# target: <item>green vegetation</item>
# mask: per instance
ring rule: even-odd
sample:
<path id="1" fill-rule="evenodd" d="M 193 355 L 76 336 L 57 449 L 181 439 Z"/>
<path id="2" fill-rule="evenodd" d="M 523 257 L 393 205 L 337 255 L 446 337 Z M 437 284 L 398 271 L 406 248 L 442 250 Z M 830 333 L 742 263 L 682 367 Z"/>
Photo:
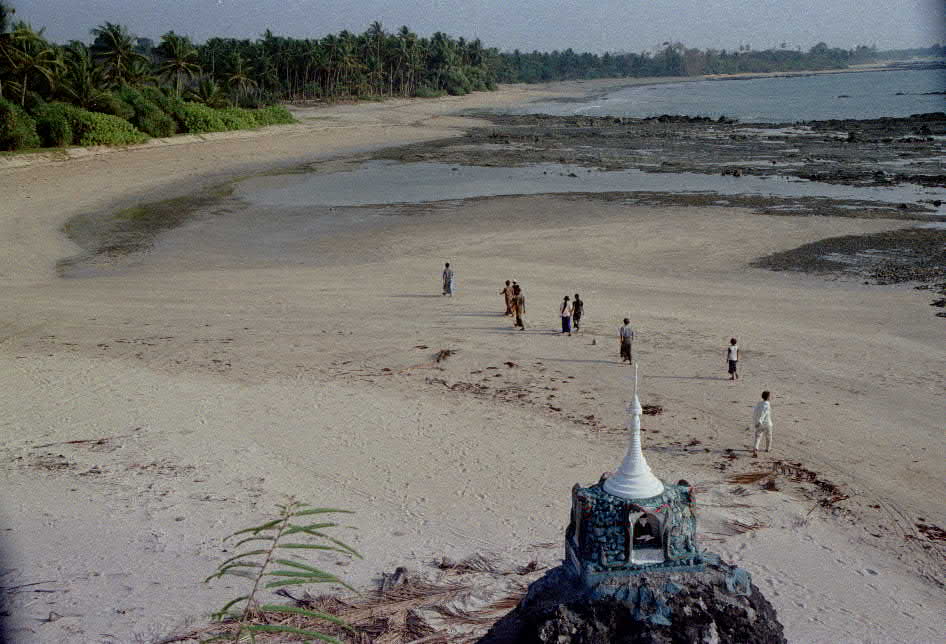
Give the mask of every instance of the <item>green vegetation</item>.
<path id="1" fill-rule="evenodd" d="M 213 109 L 204 105 L 195 103 L 185 103 L 182 107 L 184 119 L 184 125 L 187 132 L 196 133 L 205 133 L 223 131 L 227 129 L 224 121 L 218 113 Z"/>
<path id="2" fill-rule="evenodd" d="M 116 116 L 105 114 L 85 111 L 77 108 L 75 114 L 75 142 L 81 146 L 110 145 L 124 145 L 141 143 L 147 140 L 147 136 L 138 130 L 127 121 Z"/>
<path id="3" fill-rule="evenodd" d="M 826 43 L 819 43 L 806 52 L 786 48 L 784 42 L 780 47 L 762 51 L 752 50 L 748 44 L 735 50 L 704 50 L 688 48 L 680 43 L 665 42 L 657 52 L 603 54 L 577 53 L 570 49 L 562 51 L 523 53 L 517 50 L 510 54 L 501 54 L 501 64 L 496 74 L 500 82 L 545 82 L 557 80 L 622 77 L 692 76 L 710 74 L 756 73 L 784 71 L 801 71 L 844 68 L 850 65 L 900 57 L 904 54 L 936 56 L 946 55 L 946 48 L 935 45 L 927 49 L 904 52 L 878 52 L 875 47 L 860 46 L 850 50 L 829 47 Z"/>
<path id="4" fill-rule="evenodd" d="M 54 103 L 43 106 L 36 111 L 36 130 L 40 138 L 43 147 L 64 147 L 72 144 L 74 140 L 73 119 L 69 109 L 77 109 L 72 106 L 60 103 Z"/>
<path id="5" fill-rule="evenodd" d="M 0 98 L 0 149 L 9 150 L 38 147 L 40 146 L 40 139 L 36 130 L 36 122 L 20 106 Z"/>
<path id="6" fill-rule="evenodd" d="M 219 630 L 208 641 L 255 641 L 256 633 L 285 633 L 340 644 L 340 640 L 330 635 L 313 630 L 309 623 L 325 622 L 344 629 L 353 630 L 344 620 L 327 613 L 289 605 L 260 604 L 258 597 L 264 590 L 311 584 L 332 584 L 355 590 L 338 577 L 306 563 L 303 557 L 308 551 L 333 552 L 350 557 L 362 557 L 355 550 L 341 541 L 326 534 L 325 530 L 338 527 L 338 523 L 318 520 L 322 515 L 344 513 L 349 511 L 329 508 L 315 508 L 291 499 L 284 505 L 279 505 L 277 517 L 260 525 L 239 531 L 226 538 L 240 538 L 232 547 L 237 553 L 224 560 L 206 581 L 229 576 L 246 578 L 251 585 L 248 592 L 228 602 L 214 617 L 221 622 Z M 305 617 L 304 627 L 285 624 L 285 617 Z"/>
<path id="7" fill-rule="evenodd" d="M 24 22 L 12 22 L 13 11 L 8 4 L 0 0 L 0 151 L 79 145 L 123 145 L 143 142 L 149 137 L 167 137 L 175 134 L 213 132 L 296 122 L 287 109 L 273 105 L 277 96 L 275 92 L 259 93 L 257 82 L 239 56 L 227 77 L 204 73 L 197 47 L 187 38 L 168 32 L 157 47 L 130 34 L 125 27 L 107 22 L 92 31 L 92 45 L 74 41 L 63 47 L 45 40 L 43 32 Z"/>

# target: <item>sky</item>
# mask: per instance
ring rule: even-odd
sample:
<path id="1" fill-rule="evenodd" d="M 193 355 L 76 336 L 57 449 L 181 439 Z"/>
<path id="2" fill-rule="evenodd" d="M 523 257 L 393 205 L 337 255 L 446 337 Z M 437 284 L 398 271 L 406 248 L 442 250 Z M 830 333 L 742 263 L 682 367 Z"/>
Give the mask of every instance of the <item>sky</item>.
<path id="1" fill-rule="evenodd" d="M 106 21 L 127 25 L 134 35 L 156 38 L 171 29 L 201 42 L 212 36 L 254 38 L 267 28 L 279 35 L 316 38 L 345 29 L 361 33 L 376 19 L 390 32 L 405 24 L 420 35 L 427 36 L 436 31 L 482 40 L 484 44 L 505 50 L 544 51 L 571 49 L 590 52 L 651 50 L 666 41 L 681 42 L 690 47 L 732 49 L 744 44 L 760 50 L 782 44 L 807 49 L 822 40 L 832 46 L 850 48 L 860 44 L 875 44 L 881 49 L 927 46 L 946 40 L 946 2 L 942 0 L 4 0 L 18 11 L 15 17 L 46 28 L 46 36 L 54 41 L 90 40 L 89 30 Z"/>

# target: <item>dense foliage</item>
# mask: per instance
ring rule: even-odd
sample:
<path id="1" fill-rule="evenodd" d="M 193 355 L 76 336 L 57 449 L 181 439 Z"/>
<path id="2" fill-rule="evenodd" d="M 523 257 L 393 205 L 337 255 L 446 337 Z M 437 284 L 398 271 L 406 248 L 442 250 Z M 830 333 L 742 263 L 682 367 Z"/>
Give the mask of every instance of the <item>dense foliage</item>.
<path id="1" fill-rule="evenodd" d="M 94 39 L 90 45 L 74 41 L 62 47 L 45 39 L 42 32 L 23 22 L 12 22 L 10 5 L 0 0 L 0 151 L 71 145 L 122 145 L 142 142 L 149 137 L 165 137 L 184 132 L 203 133 L 295 122 L 286 108 L 272 105 L 274 94 L 252 93 L 257 83 L 248 77 L 229 81 L 204 72 L 199 63 L 199 50 L 187 38 L 168 32 L 157 46 L 129 34 L 124 27 L 107 22 L 92 31 Z M 239 103 L 260 109 L 238 108 Z"/>

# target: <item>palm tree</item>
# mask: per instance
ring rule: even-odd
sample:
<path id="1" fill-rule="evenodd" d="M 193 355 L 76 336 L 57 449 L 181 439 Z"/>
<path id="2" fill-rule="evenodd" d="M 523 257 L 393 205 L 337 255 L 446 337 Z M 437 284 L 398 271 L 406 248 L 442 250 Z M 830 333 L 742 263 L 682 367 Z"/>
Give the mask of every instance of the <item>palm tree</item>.
<path id="1" fill-rule="evenodd" d="M 134 39 L 123 26 L 107 22 L 91 31 L 95 38 L 91 48 L 94 59 L 105 66 L 106 76 L 110 83 L 114 85 L 120 85 L 127 82 L 129 69 L 134 60 L 147 60 L 144 56 L 136 51 Z"/>
<path id="2" fill-rule="evenodd" d="M 198 60 L 197 51 L 191 43 L 188 37 L 179 36 L 172 31 L 164 35 L 157 50 L 163 61 L 159 68 L 159 73 L 168 80 L 173 79 L 177 97 L 181 97 L 184 78 L 191 79 L 200 74 L 201 70 Z"/>
<path id="3" fill-rule="evenodd" d="M 55 83 L 56 74 L 62 63 L 56 48 L 48 43 L 42 36 L 42 30 L 35 32 L 30 25 L 24 22 L 13 24 L 13 31 L 5 40 L 0 50 L 14 80 L 8 83 L 14 91 L 19 90 L 21 106 L 25 105 L 26 97 L 32 80 L 36 78 L 45 79 L 51 88 Z"/>
<path id="4" fill-rule="evenodd" d="M 73 41 L 63 49 L 63 55 L 64 68 L 60 90 L 61 94 L 70 102 L 84 108 L 91 108 L 96 104 L 103 90 L 108 85 L 102 67 L 95 64 L 89 49 L 83 42 Z"/>
<path id="5" fill-rule="evenodd" d="M 242 56 L 238 52 L 233 55 L 231 62 L 231 69 L 225 78 L 226 85 L 236 97 L 241 98 L 247 95 L 249 91 L 257 87 L 257 82 L 249 75 L 250 71 L 247 67 Z"/>
<path id="6" fill-rule="evenodd" d="M 382 23 L 379 21 L 373 21 L 365 34 L 366 43 L 369 81 L 373 84 L 376 91 L 379 95 L 383 95 L 384 77 L 384 53 L 386 37 Z"/>
<path id="7" fill-rule="evenodd" d="M 128 84 L 134 87 L 139 87 L 157 84 L 157 78 L 154 73 L 151 63 L 144 59 L 134 59 L 128 67 L 126 73 L 126 80 Z"/>
<path id="8" fill-rule="evenodd" d="M 229 104 L 226 96 L 220 87 L 212 77 L 206 76 L 202 76 L 199 80 L 195 87 L 188 92 L 188 98 L 196 102 L 202 103 L 213 108 L 225 107 Z"/>

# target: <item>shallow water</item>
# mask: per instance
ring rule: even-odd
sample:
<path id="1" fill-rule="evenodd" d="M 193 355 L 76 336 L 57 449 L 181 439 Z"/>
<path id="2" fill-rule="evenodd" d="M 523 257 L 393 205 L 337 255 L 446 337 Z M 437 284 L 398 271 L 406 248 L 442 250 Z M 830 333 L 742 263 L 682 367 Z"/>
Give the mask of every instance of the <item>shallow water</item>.
<path id="1" fill-rule="evenodd" d="M 578 103 L 537 102 L 515 109 L 513 113 L 539 113 L 543 114 L 642 117 L 668 114 L 735 118 L 744 122 L 789 122 L 837 119 L 868 119 L 943 111 L 946 106 L 946 96 L 925 94 L 946 90 L 946 69 L 865 72 L 741 80 L 710 80 L 627 87 Z"/>
<path id="2" fill-rule="evenodd" d="M 630 192 L 713 193 L 724 195 L 762 195 L 782 197 L 823 197 L 844 200 L 872 201 L 895 204 L 937 199 L 946 202 L 946 189 L 909 185 L 885 187 L 860 187 L 829 184 L 785 177 L 729 176 L 692 173 L 649 173 L 635 169 L 600 171 L 572 165 L 542 164 L 520 167 L 497 167 L 463 166 L 435 163 L 401 163 L 390 161 L 368 161 L 350 171 L 321 174 L 294 174 L 258 177 L 241 182 L 234 195 L 252 205 L 270 207 L 332 206 L 336 207 L 429 202 L 504 195 L 597 192 Z M 940 207 L 939 214 L 946 216 L 946 207 Z"/>

